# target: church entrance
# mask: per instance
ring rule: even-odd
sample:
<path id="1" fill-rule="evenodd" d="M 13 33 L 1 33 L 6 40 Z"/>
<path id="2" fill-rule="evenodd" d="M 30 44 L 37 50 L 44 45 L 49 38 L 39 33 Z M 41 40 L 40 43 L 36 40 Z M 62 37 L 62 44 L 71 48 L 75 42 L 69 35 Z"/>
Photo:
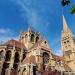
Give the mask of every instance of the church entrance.
<path id="1" fill-rule="evenodd" d="M 48 53 L 46 52 L 44 52 L 43 55 L 43 70 L 45 70 L 49 62 L 49 58 L 50 58 Z"/>
<path id="2" fill-rule="evenodd" d="M 36 66 L 33 66 L 33 75 L 36 75 Z"/>

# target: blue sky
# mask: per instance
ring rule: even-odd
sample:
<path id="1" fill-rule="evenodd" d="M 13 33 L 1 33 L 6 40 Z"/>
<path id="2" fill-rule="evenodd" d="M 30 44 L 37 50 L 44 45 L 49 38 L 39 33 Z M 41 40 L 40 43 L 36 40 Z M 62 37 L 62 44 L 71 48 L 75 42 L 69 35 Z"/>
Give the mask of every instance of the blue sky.
<path id="1" fill-rule="evenodd" d="M 62 13 L 63 13 L 69 26 L 73 33 L 74 35 L 75 33 L 75 14 L 72 15 L 69 13 L 72 5 L 75 1 L 75 0 L 71 0 L 71 4 L 70 5 L 66 7 L 62 7 L 60 1 L 61 0 L 0 0 L 0 41 L 2 44 L 2 41 L 6 41 L 13 38 L 14 39 L 18 39 L 19 37 L 20 30 L 21 31 L 26 31 L 29 26 L 31 26 L 33 29 L 34 30 L 38 31 L 43 36 L 47 39 L 54 53 L 61 55 L 61 39 L 62 23 Z"/>

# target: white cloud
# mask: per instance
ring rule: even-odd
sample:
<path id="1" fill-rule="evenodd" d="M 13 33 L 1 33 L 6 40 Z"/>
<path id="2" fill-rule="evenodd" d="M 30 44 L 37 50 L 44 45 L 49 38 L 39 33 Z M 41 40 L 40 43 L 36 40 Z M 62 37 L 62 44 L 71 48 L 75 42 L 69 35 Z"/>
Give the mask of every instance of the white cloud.
<path id="1" fill-rule="evenodd" d="M 13 39 L 17 40 L 18 38 L 18 36 L 14 36 L 13 32 L 14 33 L 11 29 L 7 28 L 9 29 L 1 28 L 0 29 L 0 44 L 5 42 L 11 39 Z"/>
<path id="2" fill-rule="evenodd" d="M 12 31 L 9 29 L 0 28 L 0 34 L 4 34 L 9 33 Z"/>
<path id="3" fill-rule="evenodd" d="M 31 25 L 33 28 L 37 30 L 38 27 L 41 30 L 41 28 L 44 28 L 44 31 L 47 31 L 47 28 L 49 28 L 50 25 L 51 24 L 42 18 L 41 15 L 39 14 L 40 13 L 40 10 L 38 12 L 37 9 L 32 8 L 30 6 L 32 6 L 32 5 L 30 5 L 31 4 L 31 0 L 12 0 L 14 3 L 17 3 L 22 8 L 20 10 L 22 14 L 22 16 L 23 18 L 27 18 L 28 24 Z M 56 51 L 54 52 L 56 55 L 62 55 L 62 52 L 61 49 L 59 49 L 58 45 L 59 45 L 59 42 L 60 42 L 59 38 L 55 38 L 55 40 L 53 41 L 52 46 L 55 47 L 54 50 Z M 43 27 L 44 25 L 46 25 L 46 27 Z M 48 27 L 46 28 L 46 27 Z M 43 33 L 45 33 L 43 32 Z M 44 9 L 44 8 L 43 8 Z M 58 47 L 58 48 L 57 47 Z"/>
<path id="4" fill-rule="evenodd" d="M 0 38 L 0 44 L 4 43 L 9 40 L 12 39 L 18 40 L 18 37 L 7 36 L 3 36 L 1 37 Z"/>
<path id="5" fill-rule="evenodd" d="M 60 38 L 54 38 L 56 39 L 52 41 L 54 42 L 50 45 L 52 45 L 54 54 L 61 56 L 63 55 L 61 47 L 61 42 Z"/>
<path id="6" fill-rule="evenodd" d="M 55 53 L 54 51 L 55 55 L 62 56 L 63 54 L 61 49 L 58 49 L 56 53 L 56 50 Z"/>
<path id="7" fill-rule="evenodd" d="M 31 3 L 33 2 L 30 0 L 11 0 L 12 2 L 17 3 L 20 7 L 21 14 L 24 19 L 26 18 L 28 22 L 28 24 L 32 26 L 32 27 L 36 29 L 40 27 L 40 28 L 44 26 L 44 25 L 49 26 L 50 24 L 50 23 L 43 19 L 41 15 L 40 14 L 39 8 L 38 10 L 36 7 L 36 10 L 33 6 L 33 9 Z M 43 9 L 43 8 L 42 7 L 42 9 Z"/>

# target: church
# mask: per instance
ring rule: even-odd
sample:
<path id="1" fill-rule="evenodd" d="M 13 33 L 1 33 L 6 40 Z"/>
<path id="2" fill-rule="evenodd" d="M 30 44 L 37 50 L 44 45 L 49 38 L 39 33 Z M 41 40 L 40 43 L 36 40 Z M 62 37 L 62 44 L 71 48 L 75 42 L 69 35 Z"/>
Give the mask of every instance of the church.
<path id="1" fill-rule="evenodd" d="M 75 39 L 71 31 L 68 26 L 64 17 L 63 15 L 63 28 L 61 36 L 61 46 L 63 53 L 63 58 L 70 69 L 75 72 Z"/>
<path id="2" fill-rule="evenodd" d="M 63 27 L 61 39 L 61 47 L 63 52 L 63 56 L 61 57 L 62 56 L 58 56 L 54 54 L 53 54 L 52 50 L 48 43 L 47 39 L 43 38 L 43 36 L 41 36 L 39 32 L 35 32 L 30 26 L 27 31 L 23 32 L 21 32 L 19 37 L 18 41 L 13 39 L 9 40 L 3 44 L 0 45 L 0 75 L 37 75 L 38 70 L 39 71 L 43 71 L 49 69 L 47 68 L 51 68 L 53 70 L 55 69 L 59 71 L 69 71 L 74 72 L 75 70 L 75 39 L 74 39 L 72 34 L 69 28 L 68 27 L 65 19 L 63 15 Z"/>

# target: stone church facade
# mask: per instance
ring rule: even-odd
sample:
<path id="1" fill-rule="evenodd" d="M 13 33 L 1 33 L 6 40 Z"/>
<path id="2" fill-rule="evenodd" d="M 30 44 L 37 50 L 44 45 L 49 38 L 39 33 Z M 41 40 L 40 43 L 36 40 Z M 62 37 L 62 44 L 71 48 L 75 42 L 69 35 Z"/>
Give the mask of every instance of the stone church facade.
<path id="1" fill-rule="evenodd" d="M 50 48 L 48 43 L 47 40 L 42 37 L 41 36 L 39 33 L 33 31 L 32 28 L 28 28 L 28 31 L 24 32 L 21 32 L 19 41 L 13 40 L 13 39 L 8 41 L 5 43 L 1 45 L 0 46 L 0 75 L 35 75 L 36 71 L 41 71 L 47 69 L 47 68 L 49 65 L 53 65 L 54 64 L 50 62 L 53 62 L 53 60 L 51 48 Z"/>
<path id="2" fill-rule="evenodd" d="M 27 74 L 27 71 L 29 74 L 27 75 L 33 75 L 33 73 L 37 71 L 34 70 L 38 69 L 36 70 L 40 71 L 44 69 L 46 69 L 49 64 L 51 55 L 51 50 L 48 44 L 47 40 L 43 39 L 40 35 L 39 33 L 32 31 L 31 27 L 30 29 L 29 27 L 28 32 L 22 32 L 20 36 L 20 42 L 24 44 L 27 49 L 26 57 L 23 61 L 21 65 L 21 69 L 22 67 L 20 74 L 21 75 L 23 71 L 24 68 L 26 68 L 26 72 L 23 73 Z M 30 72 L 28 72 L 29 70 Z M 27 69 L 28 68 L 30 69 Z"/>
<path id="3" fill-rule="evenodd" d="M 75 49 L 74 42 L 74 37 L 73 39 L 72 34 L 70 30 L 67 25 L 65 20 L 63 16 L 63 27 L 62 36 L 62 40 L 61 44 L 63 52 L 63 57 L 58 56 L 53 54 L 52 51 L 52 50 L 49 45 L 47 40 L 40 35 L 40 33 L 36 32 L 33 31 L 31 27 L 29 28 L 28 29 L 26 32 L 22 32 L 20 33 L 20 37 L 18 41 L 14 40 L 13 39 L 8 41 L 5 43 L 0 45 L 0 75 L 36 75 L 37 72 L 47 70 L 49 68 L 51 68 L 53 70 L 55 69 L 59 71 L 75 71 L 74 68 L 75 70 L 75 52 L 74 47 Z M 67 43 L 64 42 L 68 41 L 67 42 Z"/>

